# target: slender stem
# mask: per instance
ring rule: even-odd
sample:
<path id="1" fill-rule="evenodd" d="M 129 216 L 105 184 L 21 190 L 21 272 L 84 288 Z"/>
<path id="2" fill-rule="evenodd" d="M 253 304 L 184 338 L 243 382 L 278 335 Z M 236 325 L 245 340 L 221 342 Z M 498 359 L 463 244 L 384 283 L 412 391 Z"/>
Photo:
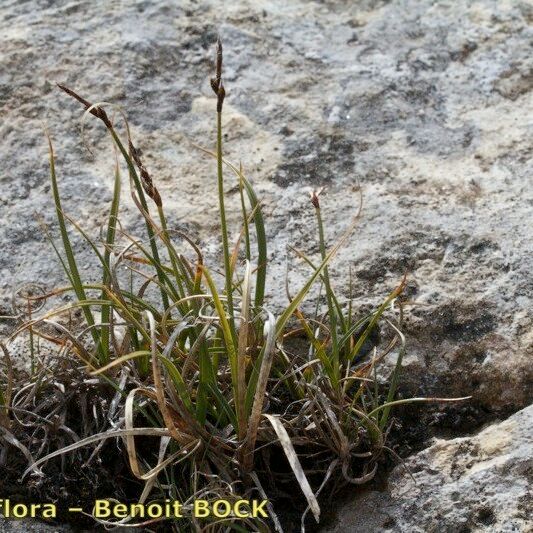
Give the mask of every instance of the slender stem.
<path id="1" fill-rule="evenodd" d="M 112 128 L 108 128 L 115 142 L 127 163 L 128 169 L 133 180 L 143 209 L 148 213 L 149 211 L 145 196 L 139 178 L 128 153 L 114 129 Z M 149 221 L 145 219 L 145 223 L 154 260 L 154 265 L 156 269 L 157 275 L 162 286 L 165 283 L 160 260 L 159 253 L 155 239 L 155 235 Z M 168 296 L 162 288 L 161 292 L 161 296 L 164 308 L 168 310 L 169 304 Z"/>
<path id="2" fill-rule="evenodd" d="M 106 286 L 110 286 L 111 280 L 111 267 L 110 263 L 111 259 L 111 249 L 115 240 L 116 229 L 120 198 L 121 186 L 121 180 L 118 160 L 117 158 L 115 170 L 115 177 L 112 204 L 109 216 L 106 238 L 106 245 L 104 253 L 104 268 L 102 285 Z M 110 341 L 110 336 L 111 330 L 109 325 L 112 314 L 110 307 L 104 305 L 101 310 L 101 340 L 103 355 L 103 363 L 107 363 L 109 359 Z M 104 300 L 107 294 L 102 289 L 101 299 Z"/>
<path id="3" fill-rule="evenodd" d="M 30 353 L 31 369 L 31 378 L 33 378 L 35 371 L 35 355 L 34 344 L 33 327 L 30 325 L 28 329 L 29 333 Z M 31 325 L 32 320 L 32 310 L 30 301 L 28 298 L 27 303 L 27 308 L 28 320 Z"/>
<path id="4" fill-rule="evenodd" d="M 162 206 L 158 206 L 158 212 L 163 232 L 163 239 L 168 250 L 170 259 L 172 266 L 173 271 L 177 284 L 180 297 L 184 299 L 185 294 L 182 281 L 180 277 L 183 273 L 183 269 L 182 265 L 178 265 L 179 260 L 176 256 L 175 251 L 172 246 L 165 214 Z M 184 277 L 185 281 L 186 279 L 185 275 Z"/>
<path id="5" fill-rule="evenodd" d="M 81 278 L 66 226 L 64 213 L 63 213 L 59 191 L 55 169 L 54 153 L 51 139 L 48 136 L 50 165 L 50 172 L 52 189 L 57 218 L 64 250 L 66 255 L 67 263 L 63 263 L 65 267 L 67 275 L 71 281 L 78 301 L 82 302 L 88 299 L 82 285 Z M 83 307 L 83 312 L 87 323 L 91 328 L 91 335 L 96 348 L 100 356 L 102 355 L 102 349 L 99 332 L 94 329 L 95 322 L 90 307 Z"/>
<path id="6" fill-rule="evenodd" d="M 340 377 L 339 356 L 337 334 L 337 315 L 333 300 L 328 267 L 325 265 L 323 275 L 327 301 L 330 326 L 330 331 L 332 343 L 332 356 L 334 381 L 333 386 L 337 388 Z M 320 207 L 315 207 L 316 215 L 318 224 L 319 238 L 319 244 L 322 260 L 324 261 L 326 257 L 326 251 L 323 224 Z"/>
<path id="7" fill-rule="evenodd" d="M 239 188 L 241 204 L 241 208 L 243 215 L 243 221 L 245 237 L 245 245 L 246 257 L 248 261 L 251 261 L 251 255 L 250 238 L 249 231 L 248 216 L 244 196 L 244 187 L 243 183 L 242 176 L 240 176 L 239 184 Z"/>
<path id="8" fill-rule="evenodd" d="M 218 185 L 219 204 L 221 227 L 224 262 L 226 292 L 228 311 L 230 318 L 230 322 L 233 336 L 235 331 L 232 290 L 233 292 L 232 273 L 230 259 L 230 254 L 228 241 L 227 226 L 224 201 L 223 163 L 222 148 L 222 113 L 217 111 L 217 163 Z"/>

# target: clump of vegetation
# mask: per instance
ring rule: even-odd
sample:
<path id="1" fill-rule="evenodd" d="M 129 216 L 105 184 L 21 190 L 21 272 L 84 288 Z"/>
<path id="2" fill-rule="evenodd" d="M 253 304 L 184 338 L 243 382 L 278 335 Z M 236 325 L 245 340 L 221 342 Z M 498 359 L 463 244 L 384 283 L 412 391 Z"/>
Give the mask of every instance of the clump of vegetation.
<path id="1" fill-rule="evenodd" d="M 222 77 L 222 45 L 217 42 L 216 73 L 210 84 L 216 96 L 217 151 L 203 150 L 216 161 L 223 266 L 221 272 L 207 264 L 193 237 L 173 228 L 166 218 L 163 200 L 133 140 L 124 114 L 125 138 L 105 110 L 106 104 L 92 104 L 64 85 L 59 87 L 83 106 L 86 114 L 100 119 L 110 135 L 117 154 L 113 196 L 103 243 L 96 242 L 63 210 L 52 145 L 49 137 L 51 183 L 61 241 L 58 246 L 45 227 L 70 284 L 45 295 L 27 296 L 29 304 L 70 293 L 76 298 L 70 303 L 39 314 L 34 311 L 14 335 L 29 332 L 32 337 L 42 337 L 59 345 L 58 353 L 44 365 L 37 355 L 27 385 L 15 386 L 9 363 L 0 388 L 0 437 L 24 454 L 30 464 L 25 475 L 43 476 L 55 457 L 66 458 L 87 449 L 82 462 L 89 466 L 101 459 L 110 440 L 119 443 L 127 455 L 132 477 L 141 482 L 137 502 L 180 500 L 186 514 L 195 499 L 268 499 L 269 518 L 202 518 L 188 516 L 165 527 L 235 531 L 283 529 L 276 507 L 277 488 L 291 477 L 306 501 L 301 523 L 303 529 L 309 510 L 318 523 L 321 511 L 318 498 L 325 485 L 361 484 L 373 479 L 386 446 L 391 409 L 395 404 L 425 399 L 395 400 L 405 342 L 400 329 L 402 281 L 373 312 L 357 318 L 351 302 L 342 302 L 334 291 L 328 271 L 329 262 L 351 234 L 353 223 L 332 247 L 325 240 L 319 193 L 312 194 L 310 208 L 315 209 L 320 257 L 315 263 L 301 251 L 293 250 L 311 271 L 305 285 L 289 299 L 287 307 L 275 316 L 265 304 L 267 288 L 267 243 L 262 206 L 242 169 L 223 159 L 222 115 L 225 93 Z M 146 241 L 127 233 L 119 222 L 122 182 L 120 158 L 127 169 L 131 195 L 146 226 Z M 242 227 L 236 243 L 230 243 L 224 198 L 228 171 L 240 189 Z M 83 281 L 72 244 L 72 228 L 89 244 L 102 271 L 99 282 Z M 398 356 L 387 390 L 377 384 L 376 366 L 393 350 Z M 302 311 L 302 303 L 316 282 L 322 286 L 326 310 L 322 312 L 320 299 L 312 316 Z M 388 343 L 382 349 L 367 342 L 379 326 L 390 333 Z M 154 521 L 131 518 L 98 522 L 107 526 L 122 524 L 155 527 Z M 60 326 L 54 318 L 81 310 L 83 324 Z M 77 397 L 83 404 L 78 417 L 72 415 Z M 305 350 L 295 349 L 295 338 L 305 339 Z M 397 312 L 385 317 L 395 302 Z M 42 324 L 54 326 L 46 332 Z M 3 347 L 8 364 L 9 350 Z"/>

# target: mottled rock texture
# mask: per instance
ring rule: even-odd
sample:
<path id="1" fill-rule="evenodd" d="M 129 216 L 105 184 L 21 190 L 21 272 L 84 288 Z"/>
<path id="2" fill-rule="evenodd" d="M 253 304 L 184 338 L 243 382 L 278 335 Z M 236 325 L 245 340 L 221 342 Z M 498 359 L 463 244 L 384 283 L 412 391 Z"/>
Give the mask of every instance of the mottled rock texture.
<path id="1" fill-rule="evenodd" d="M 408 343 L 402 394 L 473 395 L 468 406 L 439 413 L 432 420 L 457 430 L 475 430 L 490 418 L 507 415 L 531 403 L 533 339 L 532 320 L 533 267 L 531 240 L 533 193 L 531 166 L 532 56 L 531 49 L 533 6 L 525 0 L 285 1 L 193 2 L 4 0 L 0 7 L 0 109 L 0 315 L 11 315 L 11 292 L 21 283 L 38 281 L 50 290 L 65 280 L 40 227 L 36 214 L 55 230 L 43 125 L 47 124 L 55 144 L 57 168 L 66 210 L 95 237 L 106 217 L 112 188 L 113 153 L 102 127 L 89 117 L 84 134 L 95 155 L 89 154 L 80 136 L 81 108 L 55 88 L 56 81 L 67 84 L 91 100 L 116 103 L 126 109 L 134 137 L 163 196 L 173 225 L 198 237 L 212 264 L 220 258 L 214 164 L 191 143 L 213 148 L 215 131 L 214 100 L 208 84 L 213 69 L 213 44 L 219 31 L 225 44 L 225 152 L 230 161 L 242 161 L 263 202 L 271 244 L 269 295 L 274 308 L 283 301 L 286 257 L 290 258 L 292 287 L 300 285 L 306 271 L 286 249 L 287 242 L 312 255 L 317 254 L 315 226 L 307 192 L 325 185 L 322 203 L 330 243 L 343 232 L 358 204 L 358 186 L 365 196 L 362 217 L 349 245 L 340 252 L 332 269 L 333 284 L 347 297 L 349 268 L 354 272 L 355 303 L 366 308 L 379 302 L 407 271 L 409 278 L 405 330 Z M 227 203 L 233 235 L 237 234 L 239 196 L 228 174 Z M 131 232 L 142 235 L 141 222 L 126 194 L 122 220 Z M 96 276 L 89 248 L 79 241 L 76 246 L 86 280 Z M 13 328 L 14 320 L 2 319 L 0 325 L 5 334 Z"/>
<path id="2" fill-rule="evenodd" d="M 418 533 L 438 532 L 447 533 L 488 531 L 495 532 L 521 532 L 532 531 L 531 509 L 533 505 L 531 488 L 533 480 L 533 428 L 531 424 L 533 408 L 528 407 L 500 423 L 492 425 L 473 437 L 458 438 L 451 440 L 437 440 L 426 450 L 409 458 L 404 466 L 398 466 L 391 475 L 388 488 L 385 492 L 368 491 L 343 506 L 337 524 L 324 529 L 324 533 L 395 531 Z"/>
<path id="3" fill-rule="evenodd" d="M 0 514 L 0 533 L 63 533 L 71 530 L 70 528 L 61 526 L 56 526 L 45 524 L 36 520 L 25 519 L 21 520 L 10 520 L 3 518 Z"/>

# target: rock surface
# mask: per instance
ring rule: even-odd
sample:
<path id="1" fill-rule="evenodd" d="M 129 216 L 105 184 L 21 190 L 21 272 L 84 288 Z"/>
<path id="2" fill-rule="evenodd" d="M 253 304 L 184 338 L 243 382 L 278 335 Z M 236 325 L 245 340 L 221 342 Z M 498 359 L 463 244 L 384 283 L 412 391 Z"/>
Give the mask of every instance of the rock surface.
<path id="1" fill-rule="evenodd" d="M 9 520 L 0 516 L 0 533 L 27 533 L 31 532 L 40 533 L 62 533 L 72 531 L 70 528 L 61 526 L 55 526 L 44 524 L 38 521 L 26 519 L 22 520 Z"/>
<path id="2" fill-rule="evenodd" d="M 271 299 L 282 302 L 287 242 L 315 254 L 316 231 L 307 192 L 316 187 L 328 187 L 322 201 L 330 242 L 344 230 L 359 198 L 353 190 L 361 185 L 364 197 L 363 216 L 349 246 L 338 255 L 333 274 L 337 286 L 346 296 L 348 268 L 355 272 L 355 298 L 360 305 L 376 304 L 405 273 L 409 273 L 409 299 L 416 303 L 407 316 L 406 390 L 410 393 L 473 394 L 480 409 L 511 412 L 530 401 L 532 345 L 532 269 L 530 229 L 533 192 L 531 173 L 531 126 L 526 117 L 531 108 L 532 63 L 529 45 L 532 8 L 528 2 L 361 1 L 349 6 L 342 2 L 242 2 L 223 6 L 208 2 L 168 5 L 155 1 L 110 3 L 9 1 L 2 3 L 2 44 L 0 77 L 1 135 L 0 315 L 12 315 L 11 294 L 20 284 L 37 281 L 50 290 L 65 279 L 36 218 L 53 225 L 43 123 L 48 125 L 55 145 L 64 206 L 95 237 L 109 207 L 113 158 L 108 142 L 96 121 L 86 120 L 86 142 L 94 148 L 92 157 L 79 136 L 80 107 L 55 88 L 55 82 L 64 82 L 92 100 L 115 102 L 127 109 L 133 134 L 164 197 L 172 224 L 195 235 L 217 260 L 216 205 L 213 162 L 192 147 L 191 142 L 214 147 L 214 102 L 207 82 L 212 74 L 213 43 L 218 30 L 225 42 L 226 152 L 230 160 L 243 162 L 264 203 L 271 242 Z M 238 197 L 228 175 L 228 201 L 233 231 L 238 232 Z M 90 250 L 79 241 L 77 249 L 86 279 L 94 278 Z M 127 204 L 121 216 L 130 231 L 142 231 L 139 219 Z M 291 281 L 295 287 L 306 273 L 291 256 Z M 5 332 L 14 321 L 3 319 Z"/>
<path id="3" fill-rule="evenodd" d="M 326 533 L 385 531 L 408 531 L 414 533 L 499 532 L 522 532 L 531 531 L 533 527 L 531 512 L 533 505 L 533 495 L 531 491 L 533 479 L 533 407 L 528 407 L 500 423 L 492 425 L 473 437 L 458 438 L 451 440 L 436 440 L 432 446 L 408 459 L 405 466 L 398 466 L 393 472 L 389 480 L 389 488 L 384 492 L 368 491 L 344 505 L 337 523 L 322 530 Z"/>
<path id="4" fill-rule="evenodd" d="M 0 190 L 0 333 L 7 334 L 15 326 L 10 296 L 22 283 L 39 282 L 47 291 L 64 283 L 64 277 L 39 224 L 39 217 L 57 234 L 51 200 L 43 123 L 47 125 L 53 138 L 64 207 L 95 238 L 108 213 L 114 161 L 111 145 L 96 120 L 85 120 L 85 142 L 93 148 L 91 156 L 80 136 L 81 108 L 55 88 L 56 81 L 67 84 L 91 100 L 112 102 L 126 109 L 134 137 L 161 192 L 172 224 L 196 236 L 212 265 L 220 261 L 214 164 L 191 143 L 213 148 L 215 136 L 214 100 L 208 82 L 213 70 L 213 44 L 219 31 L 225 44 L 225 151 L 229 160 L 242 162 L 263 203 L 270 238 L 270 298 L 274 309 L 284 301 L 283 279 L 289 257 L 291 287 L 300 286 L 307 272 L 286 249 L 288 242 L 313 256 L 317 253 L 315 224 L 308 194 L 313 188 L 327 187 L 321 199 L 330 243 L 344 231 L 358 206 L 360 186 L 364 197 L 363 213 L 349 245 L 341 250 L 332 268 L 333 283 L 346 298 L 348 271 L 353 270 L 355 303 L 366 308 L 381 301 L 407 271 L 408 283 L 405 331 L 409 347 L 404 363 L 403 394 L 474 395 L 465 409 L 441 412 L 436 420 L 458 430 L 473 430 L 489 418 L 507 415 L 531 403 L 533 340 L 533 293 L 531 239 L 533 199 L 531 128 L 533 65 L 531 47 L 533 8 L 528 1 L 468 0 L 318 1 L 162 2 L 155 0 L 108 2 L 3 0 L 0 10 L 0 29 L 4 40 L 0 52 Z M 239 232 L 239 196 L 227 175 L 227 206 L 233 235 Z M 122 222 L 133 234 L 142 235 L 142 225 L 125 189 Z M 97 278 L 91 252 L 80 240 L 75 247 L 86 280 Z M 14 355 L 28 356 L 20 347 Z"/>

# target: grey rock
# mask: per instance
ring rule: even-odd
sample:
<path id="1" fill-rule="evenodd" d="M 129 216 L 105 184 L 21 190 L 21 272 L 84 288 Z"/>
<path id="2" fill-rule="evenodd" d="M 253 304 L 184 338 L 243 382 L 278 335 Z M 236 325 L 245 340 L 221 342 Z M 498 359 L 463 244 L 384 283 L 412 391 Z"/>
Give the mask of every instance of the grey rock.
<path id="1" fill-rule="evenodd" d="M 91 100 L 112 102 L 126 108 L 134 137 L 165 200 L 170 223 L 193 234 L 204 247 L 211 265 L 219 262 L 220 243 L 216 231 L 217 207 L 214 162 L 193 148 L 191 142 L 214 147 L 214 102 L 208 82 L 213 66 L 213 43 L 219 31 L 225 44 L 225 153 L 230 160 L 242 162 L 262 199 L 271 240 L 269 297 L 275 309 L 285 302 L 283 280 L 289 255 L 291 287 L 297 288 L 309 272 L 285 249 L 288 242 L 316 257 L 316 230 L 307 192 L 326 185 L 322 203 L 330 243 L 343 232 L 358 203 L 357 187 L 363 187 L 364 211 L 350 244 L 340 252 L 331 270 L 335 286 L 346 297 L 348 270 L 354 271 L 356 304 L 365 309 L 378 303 L 408 271 L 410 307 L 405 328 L 409 344 L 404 373 L 404 394 L 474 395 L 474 404 L 485 410 L 511 413 L 531 401 L 532 318 L 531 231 L 533 192 L 531 177 L 531 55 L 529 51 L 531 7 L 527 2 L 437 2 L 429 1 L 302 2 L 232 3 L 223 7 L 209 1 L 193 3 L 129 2 L 3 2 L 2 23 L 0 158 L 3 162 L 0 239 L 0 314 L 9 316 L 11 294 L 21 283 L 38 281 L 50 289 L 64 283 L 64 277 L 36 218 L 36 213 L 55 230 L 49 186 L 43 122 L 47 124 L 55 144 L 57 167 L 65 209 L 94 237 L 105 220 L 112 186 L 113 158 L 109 141 L 96 120 L 85 120 L 85 142 L 94 150 L 91 156 L 79 134 L 82 109 L 54 87 L 56 82 L 64 82 Z M 98 279 L 89 247 L 79 240 L 75 245 L 85 279 Z M 239 198 L 229 174 L 227 201 L 233 235 L 239 231 Z M 121 217 L 127 229 L 141 236 L 142 227 L 126 191 Z M 4 333 L 12 329 L 14 320 L 1 320 Z"/>
<path id="2" fill-rule="evenodd" d="M 363 192 L 364 210 L 349 244 L 340 251 L 331 269 L 332 282 L 345 300 L 348 296 L 348 273 L 353 271 L 355 309 L 377 306 L 407 271 L 408 283 L 405 332 L 409 345 L 403 368 L 402 395 L 472 396 L 473 426 L 525 407 L 532 401 L 533 303 L 531 236 L 533 201 L 531 126 L 532 97 L 531 4 L 526 1 L 361 0 L 357 2 L 260 1 L 256 2 L 162 2 L 155 0 L 108 2 L 3 0 L 0 10 L 3 41 L 0 56 L 0 221 L 0 316 L 12 315 L 11 294 L 22 283 L 39 282 L 49 290 L 66 282 L 41 229 L 36 214 L 57 234 L 49 187 L 44 122 L 52 134 L 64 206 L 95 239 L 110 207 L 114 156 L 102 126 L 90 117 L 85 122 L 85 142 L 80 135 L 81 108 L 55 88 L 55 82 L 65 83 L 92 101 L 108 101 L 126 108 L 134 140 L 143 151 L 145 162 L 163 196 L 171 225 L 192 233 L 205 250 L 208 264 L 220 264 L 214 162 L 193 147 L 192 141 L 212 149 L 215 143 L 215 102 L 208 84 L 213 68 L 213 44 L 219 31 L 225 45 L 225 155 L 233 162 L 241 161 L 263 202 L 270 242 L 269 300 L 273 310 L 283 305 L 286 259 L 293 293 L 310 272 L 286 249 L 288 242 L 317 259 L 316 228 L 308 192 L 326 185 L 321 201 L 331 244 L 345 230 Z M 233 238 L 239 231 L 239 196 L 227 174 L 227 208 Z M 85 280 L 99 279 L 90 248 L 78 239 L 75 246 Z M 127 230 L 142 237 L 142 226 L 125 188 L 121 218 Z M 7 334 L 16 326 L 16 319 L 0 318 L 0 333 Z M 23 343 L 14 348 L 19 359 L 27 357 Z"/>
<path id="3" fill-rule="evenodd" d="M 50 525 L 39 521 L 30 519 L 6 519 L 0 515 L 0 533 L 24 533 L 28 532 L 43 533 L 60 533 L 72 531 L 72 529 L 65 526 Z"/>
<path id="4" fill-rule="evenodd" d="M 337 522 L 321 531 L 326 533 L 385 531 L 422 533 L 489 532 L 527 532 L 533 529 L 531 514 L 533 495 L 531 491 L 533 468 L 533 407 L 528 407 L 504 421 L 488 427 L 475 436 L 445 440 L 437 440 L 426 450 L 409 458 L 403 466 L 396 467 L 389 480 L 387 491 L 366 491 L 340 506 Z"/>

